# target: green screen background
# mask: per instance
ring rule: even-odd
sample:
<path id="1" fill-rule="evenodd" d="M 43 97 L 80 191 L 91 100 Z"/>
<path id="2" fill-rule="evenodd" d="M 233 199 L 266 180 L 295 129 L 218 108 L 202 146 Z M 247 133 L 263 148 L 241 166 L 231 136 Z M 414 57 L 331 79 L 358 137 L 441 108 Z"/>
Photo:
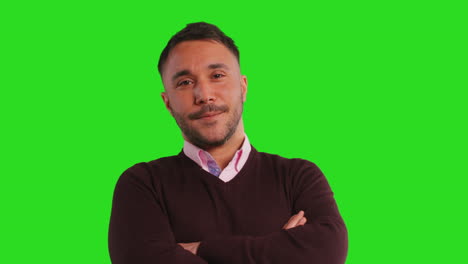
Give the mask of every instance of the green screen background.
<path id="1" fill-rule="evenodd" d="M 234 1 L 230 2 L 171 1 L 167 2 L 61 1 L 0 3 L 1 57 L 1 166 L 0 203 L 1 263 L 110 263 L 107 248 L 107 234 L 113 189 L 120 174 L 135 163 L 179 153 L 183 143 L 178 127 L 164 107 L 160 95 L 163 88 L 156 67 L 160 53 L 170 37 L 190 22 L 204 21 L 216 24 L 236 41 L 241 53 L 241 67 L 249 82 L 248 98 L 245 105 L 244 120 L 249 139 L 258 150 L 290 157 L 301 157 L 315 162 L 328 178 L 349 232 L 348 264 L 377 263 L 461 263 L 466 260 L 467 246 L 467 168 L 467 78 L 466 3 L 447 1 L 401 1 L 331 2 L 323 3 Z"/>

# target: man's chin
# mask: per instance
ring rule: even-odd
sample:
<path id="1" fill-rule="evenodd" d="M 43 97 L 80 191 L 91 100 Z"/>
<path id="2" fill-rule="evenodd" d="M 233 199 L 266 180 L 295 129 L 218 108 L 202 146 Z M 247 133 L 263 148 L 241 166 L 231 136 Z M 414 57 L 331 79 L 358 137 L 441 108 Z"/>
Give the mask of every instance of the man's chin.
<path id="1" fill-rule="evenodd" d="M 221 135 L 205 136 L 198 134 L 200 135 L 192 135 L 188 136 L 188 139 L 195 145 L 201 148 L 205 148 L 216 147 L 220 146 L 226 143 L 228 139 L 226 135 Z"/>
<path id="2" fill-rule="evenodd" d="M 225 144 L 227 140 L 224 138 L 213 138 L 209 139 L 203 138 L 205 139 L 198 139 L 198 143 L 205 148 L 213 147 L 217 147 L 221 146 Z"/>

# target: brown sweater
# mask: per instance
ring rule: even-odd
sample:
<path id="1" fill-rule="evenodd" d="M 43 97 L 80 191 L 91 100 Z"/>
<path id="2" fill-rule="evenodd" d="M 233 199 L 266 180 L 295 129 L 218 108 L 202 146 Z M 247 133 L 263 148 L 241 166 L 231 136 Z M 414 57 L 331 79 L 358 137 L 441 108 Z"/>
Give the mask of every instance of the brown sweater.
<path id="1" fill-rule="evenodd" d="M 231 181 L 225 182 L 205 171 L 181 152 L 177 156 L 173 156 L 136 164 L 125 171 L 118 180 L 115 188 L 109 232 L 109 250 L 112 263 L 117 264 L 197 263 L 224 264 L 254 264 L 287 263 L 340 264 L 345 262 L 348 244 L 346 227 L 338 211 L 332 192 L 326 179 L 318 167 L 309 161 L 298 159 L 288 159 L 275 155 L 259 152 L 253 147 L 248 159 L 242 170 Z M 282 228 L 292 215 L 304 210 L 308 222 L 304 225 L 286 230 Z M 176 243 L 187 243 L 201 241 L 196 256 Z"/>

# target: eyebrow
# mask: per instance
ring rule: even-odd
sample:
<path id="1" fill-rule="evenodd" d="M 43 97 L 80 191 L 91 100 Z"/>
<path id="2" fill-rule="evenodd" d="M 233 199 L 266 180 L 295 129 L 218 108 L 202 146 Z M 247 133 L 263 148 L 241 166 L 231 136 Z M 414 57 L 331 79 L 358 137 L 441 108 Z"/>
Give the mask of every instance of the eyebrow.
<path id="1" fill-rule="evenodd" d="M 210 64 L 208 67 L 210 69 L 215 69 L 222 68 L 229 69 L 229 68 L 226 64 L 222 63 L 218 63 L 214 64 Z"/>
<path id="2" fill-rule="evenodd" d="M 172 80 L 173 81 L 175 81 L 178 77 L 186 75 L 189 75 L 190 73 L 190 71 L 188 70 L 182 70 L 177 72 L 173 75 Z"/>
<path id="3" fill-rule="evenodd" d="M 192 73 L 188 70 L 182 70 L 177 72 L 173 75 L 172 80 L 174 81 L 181 76 L 188 75 Z M 229 69 L 229 68 L 226 64 L 222 63 L 214 63 L 216 64 L 212 64 L 208 65 L 208 68 L 211 69 L 216 69 L 220 68 Z"/>

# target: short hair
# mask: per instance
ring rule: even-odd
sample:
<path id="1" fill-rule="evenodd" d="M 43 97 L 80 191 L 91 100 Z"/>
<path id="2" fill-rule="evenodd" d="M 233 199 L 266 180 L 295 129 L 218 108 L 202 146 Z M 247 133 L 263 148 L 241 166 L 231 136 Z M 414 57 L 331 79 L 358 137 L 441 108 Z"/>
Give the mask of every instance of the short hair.
<path id="1" fill-rule="evenodd" d="M 162 70 L 165 63 L 171 50 L 178 44 L 183 41 L 208 39 L 216 41 L 222 44 L 230 50 L 235 56 L 240 66 L 240 56 L 239 51 L 233 40 L 222 32 L 218 27 L 212 24 L 207 23 L 203 22 L 198 22 L 194 23 L 187 24 L 185 28 L 175 34 L 168 42 L 166 46 L 163 50 L 160 56 L 158 64 L 158 69 L 161 76 L 162 74 Z"/>

